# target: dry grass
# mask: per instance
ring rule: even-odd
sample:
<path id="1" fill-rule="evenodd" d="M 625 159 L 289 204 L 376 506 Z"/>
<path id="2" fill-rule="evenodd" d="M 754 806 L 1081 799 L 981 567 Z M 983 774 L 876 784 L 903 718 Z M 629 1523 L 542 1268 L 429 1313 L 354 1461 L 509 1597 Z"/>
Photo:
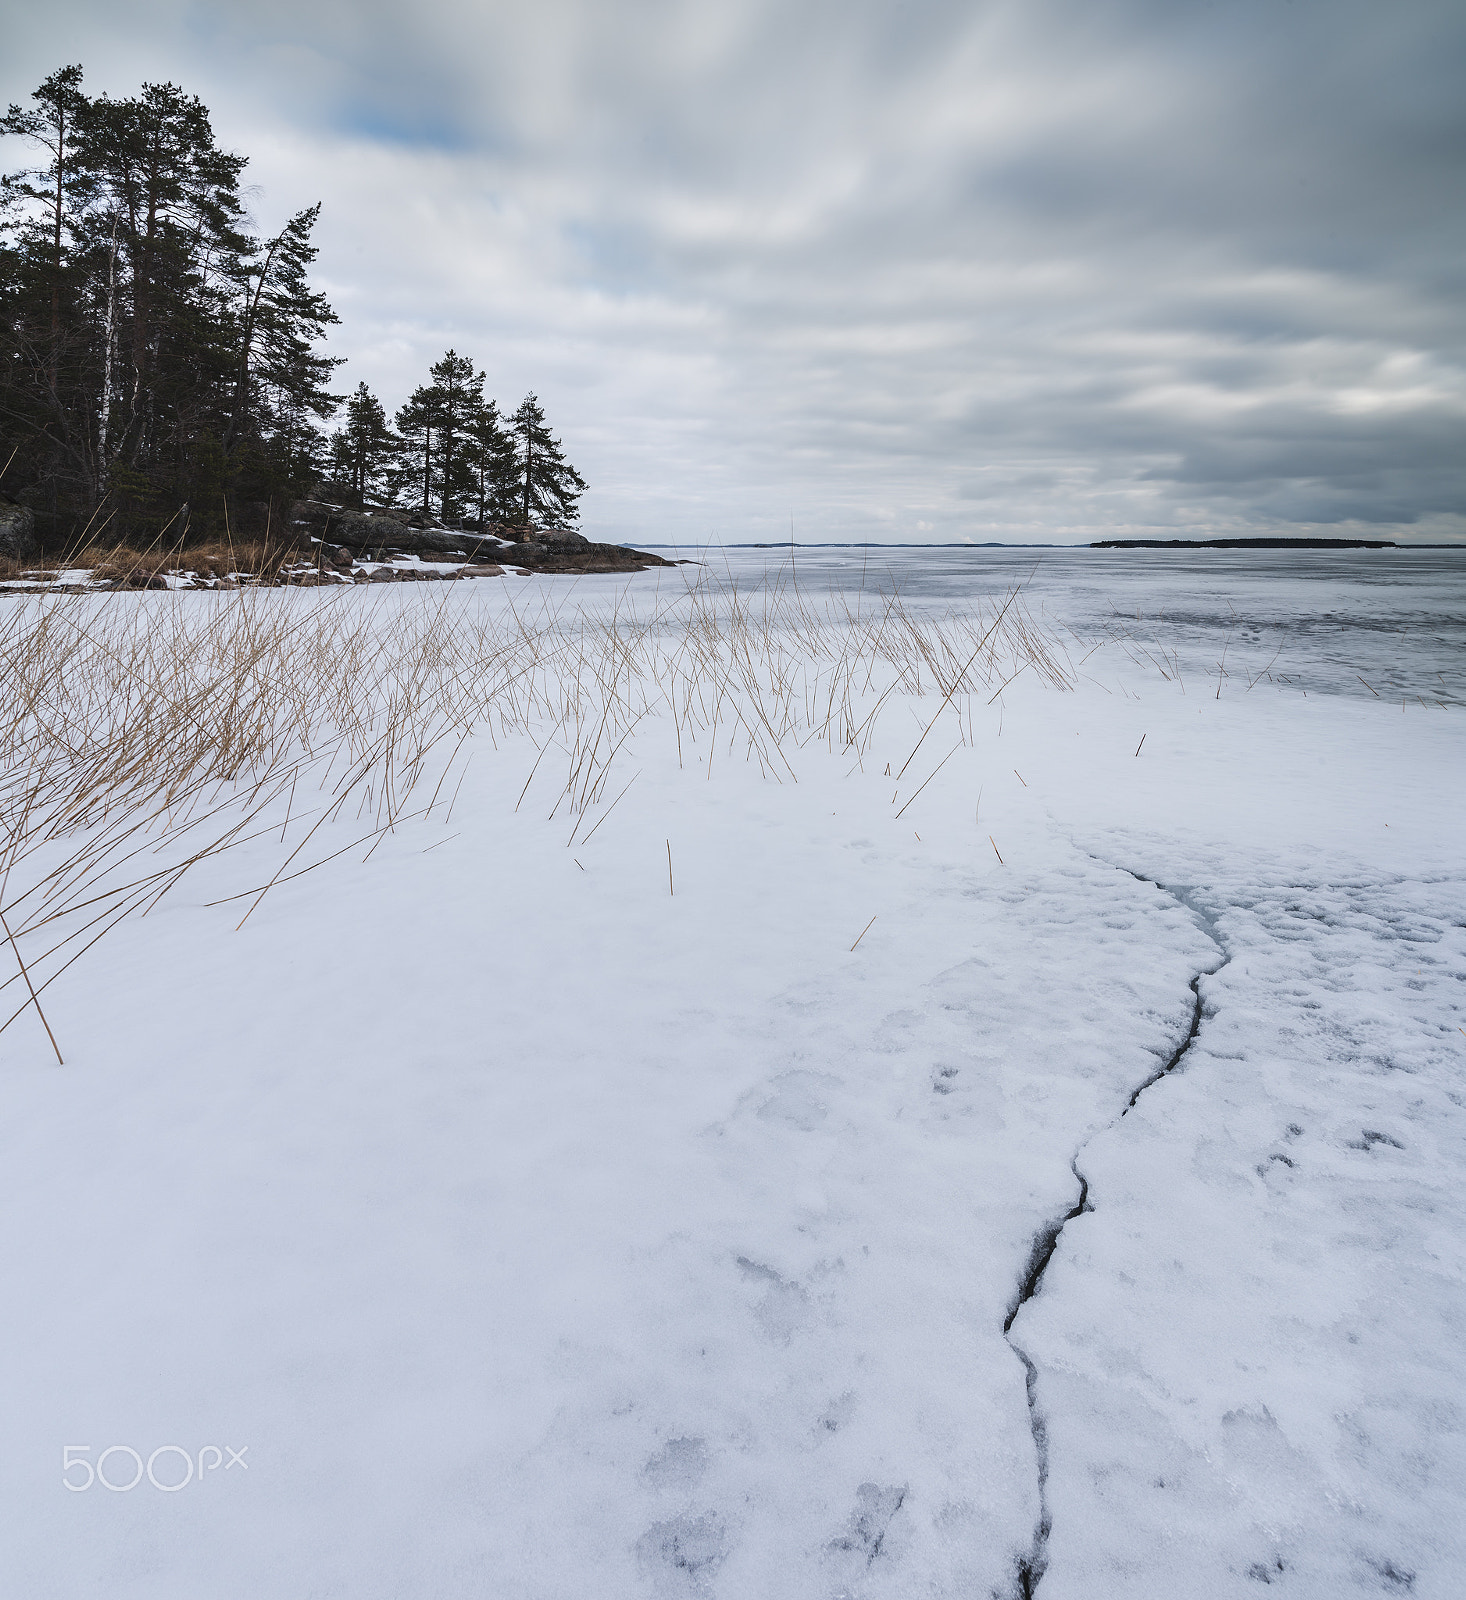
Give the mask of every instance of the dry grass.
<path id="1" fill-rule="evenodd" d="M 170 557 L 158 553 L 146 554 L 121 545 L 105 552 L 93 550 L 84 551 L 77 561 L 79 567 L 90 568 L 93 581 L 100 583 L 121 583 L 130 588 L 167 588 L 162 579 L 170 566 Z"/>
<path id="2" fill-rule="evenodd" d="M 192 548 L 182 552 L 175 558 L 173 570 L 193 573 L 206 578 L 222 578 L 237 574 L 247 574 L 266 579 L 274 579 L 282 566 L 305 559 L 293 546 L 255 541 L 236 545 L 218 543 Z"/>
<path id="3" fill-rule="evenodd" d="M 462 585 L 400 603 L 367 602 L 359 591 L 244 590 L 227 596 L 45 596 L 0 614 L 0 660 L 10 692 L 0 716 L 0 905 L 39 993 L 111 927 L 158 904 L 193 868 L 255 839 L 276 835 L 277 870 L 240 900 L 245 918 L 269 888 L 411 820 L 450 811 L 468 752 L 527 734 L 537 749 L 525 788 L 554 786 L 549 814 L 593 833 L 626 789 L 610 782 L 636 738 L 666 737 L 682 765 L 710 778 L 721 761 L 744 759 L 778 782 L 794 781 L 803 752 L 816 745 L 863 763 L 882 717 L 896 704 L 924 703 L 908 764 L 940 718 L 971 740 L 971 707 L 1023 672 L 1065 688 L 1072 674 L 1052 635 L 1034 625 L 1016 591 L 982 614 L 933 621 L 913 616 L 896 597 L 814 598 L 787 584 L 748 591 L 703 580 L 645 607 L 623 599 L 606 614 L 548 601 L 535 611 L 465 600 Z M 18 972 L 0 987 L 0 1032 L 31 1003 Z"/>
<path id="4" fill-rule="evenodd" d="M 218 543 L 181 549 L 139 551 L 124 545 L 108 547 L 90 546 L 78 553 L 70 565 L 90 570 L 94 582 L 120 584 L 131 589 L 166 588 L 165 575 L 191 576 L 211 580 L 246 574 L 268 583 L 277 580 L 282 567 L 303 559 L 293 545 L 262 541 L 234 544 Z"/>

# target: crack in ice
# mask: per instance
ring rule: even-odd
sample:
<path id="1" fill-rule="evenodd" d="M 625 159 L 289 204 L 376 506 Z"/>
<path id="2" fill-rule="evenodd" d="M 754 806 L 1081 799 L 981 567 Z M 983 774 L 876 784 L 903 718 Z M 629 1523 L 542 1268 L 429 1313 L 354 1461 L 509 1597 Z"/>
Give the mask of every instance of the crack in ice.
<path id="1" fill-rule="evenodd" d="M 1080 1155 L 1096 1135 L 1092 1133 L 1076 1148 L 1069 1166 L 1079 1186 L 1078 1199 L 1066 1213 L 1044 1224 L 1034 1238 L 1027 1265 L 1002 1327 L 1005 1339 L 1024 1367 L 1028 1411 L 1037 1464 L 1039 1513 L 1030 1550 L 1020 1562 L 1017 1575 L 1017 1600 L 1032 1600 L 1045 1572 L 1052 1521 L 1047 1499 L 1048 1449 L 1046 1422 L 1037 1402 L 1038 1368 L 1023 1347 L 1011 1337 L 1012 1326 L 1021 1309 L 1037 1294 L 1066 1224 L 1094 1208 L 1089 1202 L 1089 1181 L 1079 1166 Z M 1175 1070 L 1199 1036 L 1204 1009 L 1199 986 L 1202 978 L 1216 974 L 1228 965 L 1232 957 L 1212 917 L 1191 899 L 1184 889 L 1174 889 L 1129 868 L 1117 868 L 1138 881 L 1152 886 L 1189 911 L 1223 958 L 1215 965 L 1197 972 L 1188 983 L 1193 999 L 1191 1021 L 1185 1036 L 1159 1070 L 1133 1089 L 1123 1110 L 1106 1128 L 1112 1127 L 1132 1110 L 1144 1093 Z"/>

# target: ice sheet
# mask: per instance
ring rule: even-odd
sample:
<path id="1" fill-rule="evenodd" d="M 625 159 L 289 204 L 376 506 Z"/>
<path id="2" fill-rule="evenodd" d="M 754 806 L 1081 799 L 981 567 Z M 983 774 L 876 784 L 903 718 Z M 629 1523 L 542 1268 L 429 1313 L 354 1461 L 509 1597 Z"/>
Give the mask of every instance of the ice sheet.
<path id="1" fill-rule="evenodd" d="M 893 781 L 937 698 L 897 707 L 862 767 L 810 744 L 779 779 L 724 754 L 710 773 L 651 718 L 618 758 L 636 781 L 590 840 L 569 847 L 548 762 L 514 808 L 537 753 L 523 736 L 483 742 L 448 824 L 404 828 L 376 850 L 274 889 L 242 931 L 208 901 L 249 879 L 247 852 L 207 866 L 146 920 L 124 924 L 47 994 L 68 1066 L 62 1070 L 30 1015 L 5 1034 L 3 1147 L 6 1566 L 24 1595 L 810 1596 L 1131 1595 L 1458 1593 L 1462 1583 L 1462 1061 L 1466 1061 L 1460 709 L 1284 683 L 1161 672 L 1112 640 L 1068 694 L 1020 680 L 987 705 Z M 63 1488 L 62 1446 L 247 1446 L 246 1463 L 170 1492 Z M 1402 639 L 1400 673 L 1424 680 L 1411 637 L 1382 626 L 1430 603 L 1410 586 L 1348 637 Z M 1078 1200 L 1080 1172 L 1089 1195 L 1005 1338 L 1036 1245 Z M 527 604 L 545 580 L 520 580 L 493 597 L 456 585 L 453 606 Z M 569 604 L 603 616 L 625 584 L 578 583 Z M 1170 1074 L 1128 1101 L 1173 1058 L 1212 969 L 1197 1038 Z M 1076 589 L 1073 632 L 1098 634 L 1099 606 Z M 1157 624 L 1156 642 L 1204 665 L 1205 650 Z M 1336 614 L 1361 601 L 1345 581 L 1321 591 Z M 382 610 L 429 603 L 417 592 L 373 597 Z M 954 578 L 932 604 L 970 603 Z"/>

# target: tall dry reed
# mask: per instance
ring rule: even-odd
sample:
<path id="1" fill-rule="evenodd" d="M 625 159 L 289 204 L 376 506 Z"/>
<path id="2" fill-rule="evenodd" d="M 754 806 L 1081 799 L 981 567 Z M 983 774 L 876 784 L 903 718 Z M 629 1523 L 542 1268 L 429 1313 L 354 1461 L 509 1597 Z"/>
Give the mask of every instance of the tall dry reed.
<path id="1" fill-rule="evenodd" d="M 9 693 L 0 709 L 0 905 L 19 969 L 0 984 L 0 1031 L 34 1003 L 61 972 L 127 916 L 147 913 L 198 864 L 269 836 L 278 870 L 239 900 L 245 920 L 267 889 L 344 852 L 332 824 L 350 821 L 354 843 L 450 807 L 469 751 L 526 734 L 537 748 L 528 782 L 556 786 L 551 818 L 563 810 L 575 836 L 599 807 L 604 821 L 613 772 L 636 737 L 655 729 L 674 741 L 679 760 L 711 777 L 720 761 L 747 759 L 774 781 L 795 781 L 801 753 L 815 744 L 863 763 L 882 717 L 894 703 L 926 705 L 908 763 L 940 717 L 952 717 L 970 740 L 972 705 L 1024 672 L 1063 689 L 1072 672 L 1052 633 L 1036 624 L 1016 590 L 977 613 L 934 620 L 914 616 L 896 595 L 814 596 L 785 580 L 746 589 L 702 577 L 648 602 L 629 588 L 606 604 L 583 604 L 574 597 L 522 607 L 476 585 L 424 592 L 242 590 L 236 594 L 61 596 L 19 601 L 0 615 L 0 659 Z"/>

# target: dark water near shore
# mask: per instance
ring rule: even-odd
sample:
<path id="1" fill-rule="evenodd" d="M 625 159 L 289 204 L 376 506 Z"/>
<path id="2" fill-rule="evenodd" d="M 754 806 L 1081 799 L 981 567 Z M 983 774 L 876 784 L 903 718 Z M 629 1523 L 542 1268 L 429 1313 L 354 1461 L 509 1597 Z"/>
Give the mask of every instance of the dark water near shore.
<path id="1" fill-rule="evenodd" d="M 1245 684 L 1259 671 L 1298 689 L 1460 705 L 1466 702 L 1466 549 L 1312 550 L 876 549 L 794 548 L 793 570 L 802 589 L 888 592 L 896 588 L 911 608 L 938 615 L 994 599 L 1019 584 L 1032 613 L 1070 630 L 1087 644 L 1108 636 L 1174 659 L 1183 671 Z M 710 572 L 727 572 L 742 585 L 790 580 L 790 550 L 730 549 L 702 554 Z"/>

